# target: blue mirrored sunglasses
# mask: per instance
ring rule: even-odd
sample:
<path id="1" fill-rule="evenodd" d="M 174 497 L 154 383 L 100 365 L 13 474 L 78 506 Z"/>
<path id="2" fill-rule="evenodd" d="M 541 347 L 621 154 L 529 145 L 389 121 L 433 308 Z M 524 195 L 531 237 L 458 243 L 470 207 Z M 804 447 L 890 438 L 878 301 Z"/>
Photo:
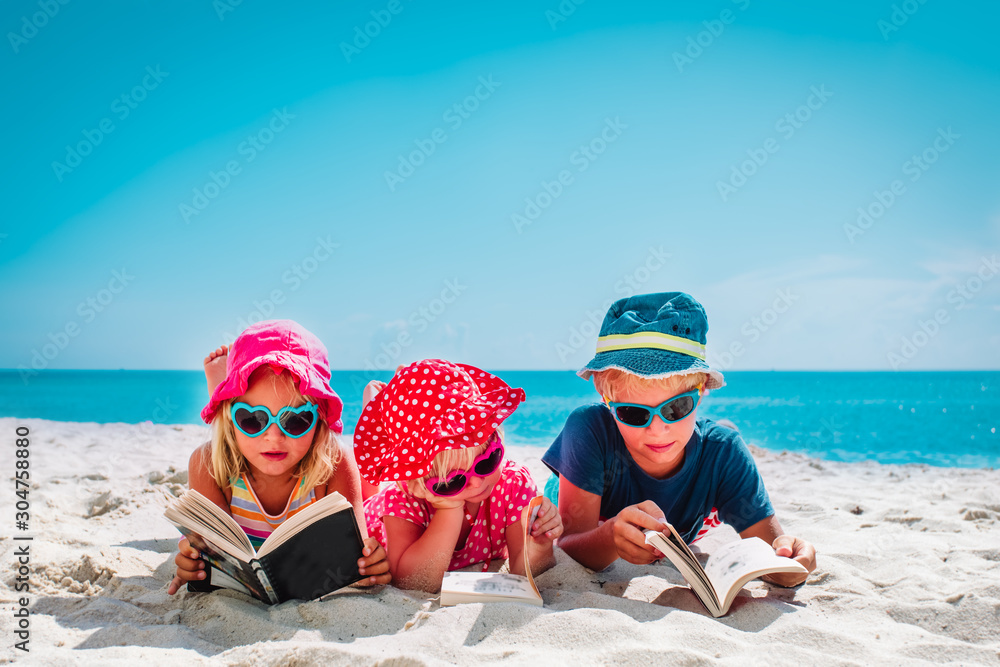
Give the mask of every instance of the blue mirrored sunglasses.
<path id="1" fill-rule="evenodd" d="M 245 435 L 252 438 L 258 436 L 266 431 L 272 423 L 276 423 L 281 431 L 290 438 L 300 438 L 309 432 L 318 421 L 318 410 L 315 404 L 308 402 L 301 406 L 294 407 L 288 406 L 281 408 L 275 416 L 266 406 L 251 406 L 247 403 L 239 402 L 233 404 L 231 408 L 232 419 L 237 428 Z"/>
<path id="2" fill-rule="evenodd" d="M 658 414 L 665 423 L 672 423 L 682 420 L 691 414 L 699 401 L 701 390 L 701 386 L 695 389 L 673 397 L 654 407 L 645 405 L 619 402 L 605 401 L 615 418 L 620 422 L 628 426 L 642 428 L 649 426 L 652 422 L 654 414 Z"/>

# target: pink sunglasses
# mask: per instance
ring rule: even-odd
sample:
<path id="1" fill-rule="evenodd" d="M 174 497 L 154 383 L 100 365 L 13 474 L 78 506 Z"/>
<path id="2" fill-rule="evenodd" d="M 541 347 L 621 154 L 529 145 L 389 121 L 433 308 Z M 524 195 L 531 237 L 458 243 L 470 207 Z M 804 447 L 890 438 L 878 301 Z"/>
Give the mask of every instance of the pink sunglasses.
<path id="1" fill-rule="evenodd" d="M 425 487 L 431 493 L 438 496 L 449 497 L 460 493 L 468 486 L 469 476 L 486 477 L 492 474 L 497 470 L 504 458 L 504 449 L 503 444 L 498 435 L 494 434 L 490 439 L 491 444 L 486 451 L 475 459 L 469 470 L 453 470 L 445 477 L 430 477 L 425 480 Z"/>

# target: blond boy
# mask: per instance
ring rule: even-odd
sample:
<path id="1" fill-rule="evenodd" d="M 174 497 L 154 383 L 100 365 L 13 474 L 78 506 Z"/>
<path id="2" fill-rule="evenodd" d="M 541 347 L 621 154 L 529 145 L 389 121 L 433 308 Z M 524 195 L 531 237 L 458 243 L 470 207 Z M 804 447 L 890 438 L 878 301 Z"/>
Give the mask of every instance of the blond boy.
<path id="1" fill-rule="evenodd" d="M 725 386 L 722 374 L 704 362 L 708 321 L 701 305 L 685 292 L 640 295 L 615 302 L 603 321 L 595 358 L 578 374 L 592 380 L 605 403 L 582 407 L 573 412 L 542 460 L 558 477 L 558 505 L 565 529 L 558 545 L 578 562 L 599 571 L 619 558 L 642 565 L 663 556 L 644 542 L 643 529 L 663 529 L 667 521 L 690 543 L 713 512 L 743 537 L 761 537 L 780 555 L 796 559 L 810 571 L 816 569 L 815 550 L 809 543 L 783 533 L 753 459 L 738 432 L 697 416 L 697 406 L 705 391 Z M 806 574 L 775 574 L 767 579 L 784 587 L 802 584 Z"/>

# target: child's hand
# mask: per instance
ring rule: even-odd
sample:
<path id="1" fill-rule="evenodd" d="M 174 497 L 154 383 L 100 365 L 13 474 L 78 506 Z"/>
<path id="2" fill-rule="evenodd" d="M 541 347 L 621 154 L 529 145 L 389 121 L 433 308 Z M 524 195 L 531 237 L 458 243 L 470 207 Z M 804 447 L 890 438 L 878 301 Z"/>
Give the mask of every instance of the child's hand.
<path id="1" fill-rule="evenodd" d="M 360 575 L 365 575 L 366 579 L 356 582 L 362 586 L 371 586 L 383 584 L 388 584 L 391 580 L 386 552 L 374 537 L 370 537 L 365 540 L 363 551 L 364 557 L 358 561 Z"/>
<path id="2" fill-rule="evenodd" d="M 544 498 L 538 507 L 538 513 L 532 525 L 528 527 L 529 542 L 542 546 L 549 546 L 563 534 L 563 523 L 557 508 L 548 498 Z M 522 513 L 522 524 L 528 520 L 528 514 L 530 507 L 526 506 Z"/>
<path id="3" fill-rule="evenodd" d="M 366 406 L 386 385 L 386 383 L 379 381 L 372 381 L 368 383 L 363 391 L 362 402 L 362 411 Z"/>
<path id="4" fill-rule="evenodd" d="M 207 576 L 205 571 L 206 563 L 200 557 L 199 551 L 193 548 L 185 537 L 179 541 L 179 552 L 175 558 L 176 573 L 167 590 L 168 594 L 172 595 L 176 593 L 182 585 L 189 581 L 196 580 L 203 580 Z"/>
<path id="5" fill-rule="evenodd" d="M 429 493 L 426 493 L 422 498 L 437 510 L 443 510 L 465 508 L 465 501 L 462 499 L 454 499 Z"/>
<path id="6" fill-rule="evenodd" d="M 625 508 L 608 523 L 612 523 L 614 543 L 620 558 L 635 564 L 648 564 L 665 556 L 650 545 L 646 544 L 643 530 L 650 529 L 660 531 L 666 530 L 667 526 L 664 513 L 654 502 L 648 500 Z"/>
<path id="7" fill-rule="evenodd" d="M 771 543 L 777 555 L 792 558 L 804 566 L 810 573 L 816 569 L 816 557 L 815 548 L 807 542 L 789 535 L 780 535 Z M 773 573 L 762 578 L 772 583 L 785 587 L 792 587 L 804 583 L 809 573 Z"/>

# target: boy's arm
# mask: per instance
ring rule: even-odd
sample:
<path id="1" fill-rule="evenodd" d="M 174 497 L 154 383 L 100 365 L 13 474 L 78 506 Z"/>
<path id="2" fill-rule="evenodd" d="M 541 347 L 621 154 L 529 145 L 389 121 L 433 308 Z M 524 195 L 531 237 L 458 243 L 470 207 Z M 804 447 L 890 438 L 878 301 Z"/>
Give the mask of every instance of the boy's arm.
<path id="1" fill-rule="evenodd" d="M 643 529 L 665 530 L 666 526 L 663 513 L 651 500 L 624 508 L 618 515 L 600 523 L 601 496 L 582 490 L 560 475 L 559 492 L 559 509 L 564 528 L 563 536 L 558 540 L 559 546 L 576 561 L 589 568 L 598 571 L 605 569 L 619 557 L 633 563 L 646 564 L 664 556 L 645 542 Z"/>
<path id="2" fill-rule="evenodd" d="M 800 563 L 810 572 L 814 571 L 816 567 L 816 552 L 812 545 L 798 538 L 785 534 L 775 516 L 771 515 L 746 529 L 740 533 L 742 538 L 758 537 L 772 545 L 777 555 L 792 558 Z M 775 573 L 762 578 L 781 586 L 788 587 L 800 585 L 806 580 L 808 574 L 794 573 Z"/>

